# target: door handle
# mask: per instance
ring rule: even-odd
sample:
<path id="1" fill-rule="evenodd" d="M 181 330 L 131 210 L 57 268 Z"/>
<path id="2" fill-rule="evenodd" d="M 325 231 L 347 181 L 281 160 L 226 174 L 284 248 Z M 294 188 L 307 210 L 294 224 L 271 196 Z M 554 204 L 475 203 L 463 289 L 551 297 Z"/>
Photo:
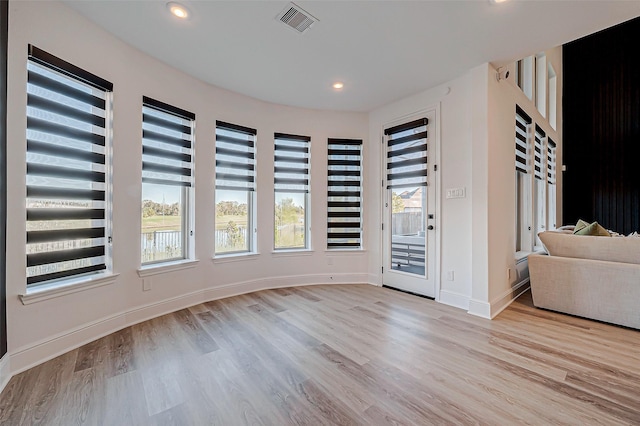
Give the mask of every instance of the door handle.
<path id="1" fill-rule="evenodd" d="M 430 225 L 426 228 L 429 230 L 433 230 L 434 228 L 434 226 L 432 225 Z"/>

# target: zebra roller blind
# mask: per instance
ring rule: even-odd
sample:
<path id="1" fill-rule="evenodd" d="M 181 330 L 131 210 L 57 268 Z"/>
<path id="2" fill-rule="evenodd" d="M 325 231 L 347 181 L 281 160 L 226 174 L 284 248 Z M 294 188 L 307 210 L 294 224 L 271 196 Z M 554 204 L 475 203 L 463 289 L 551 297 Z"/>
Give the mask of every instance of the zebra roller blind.
<path id="1" fill-rule="evenodd" d="M 362 168 L 361 159 L 362 140 L 344 139 L 328 139 L 328 214 L 327 245 L 329 249 L 356 248 L 361 246 L 361 172 Z"/>
<path id="2" fill-rule="evenodd" d="M 193 183 L 192 170 L 192 137 L 194 114 L 145 96 L 143 100 L 142 141 L 142 182 L 165 185 L 191 187 Z"/>
<path id="3" fill-rule="evenodd" d="M 536 179 L 544 180 L 543 149 L 543 141 L 546 135 L 542 129 L 536 125 L 535 127 L 534 146 L 534 175 Z"/>
<path id="4" fill-rule="evenodd" d="M 518 105 L 516 108 L 515 143 L 515 167 L 517 171 L 524 173 L 529 173 L 529 144 L 528 129 L 531 124 L 531 119 Z"/>
<path id="5" fill-rule="evenodd" d="M 255 142 L 257 130 L 220 121 L 216 121 L 216 189 L 227 190 L 232 190 L 255 191 Z"/>
<path id="6" fill-rule="evenodd" d="M 384 132 L 387 137 L 387 188 L 411 187 L 427 185 L 427 135 L 428 118 L 422 118 L 404 124 L 385 129 Z"/>
<path id="7" fill-rule="evenodd" d="M 27 285 L 33 285 L 53 280 L 101 271 L 107 269 L 106 247 L 108 234 L 109 172 L 109 121 L 112 84 L 31 45 L 28 52 L 27 107 L 26 198 L 27 242 Z"/>
<path id="8" fill-rule="evenodd" d="M 285 134 L 281 133 L 275 133 L 274 138 L 274 190 L 277 192 L 288 192 L 309 193 L 309 153 L 310 137 Z"/>
<path id="9" fill-rule="evenodd" d="M 547 173 L 548 183 L 555 186 L 556 180 L 556 143 L 548 137 L 547 154 Z"/>

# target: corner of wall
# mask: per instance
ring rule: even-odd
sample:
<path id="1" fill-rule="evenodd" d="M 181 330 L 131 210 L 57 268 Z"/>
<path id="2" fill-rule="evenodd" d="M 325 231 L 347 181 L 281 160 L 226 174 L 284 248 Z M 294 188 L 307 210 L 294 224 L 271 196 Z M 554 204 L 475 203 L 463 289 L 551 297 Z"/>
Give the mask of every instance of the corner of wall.
<path id="1" fill-rule="evenodd" d="M 0 393 L 2 392 L 8 383 L 12 376 L 10 368 L 10 356 L 7 352 L 0 360 Z"/>
<path id="2" fill-rule="evenodd" d="M 530 288 L 528 277 L 523 280 L 499 296 L 493 301 L 489 303 L 479 300 L 471 299 L 469 303 L 468 313 L 480 317 L 488 319 L 492 319 L 496 317 L 520 296 Z"/>

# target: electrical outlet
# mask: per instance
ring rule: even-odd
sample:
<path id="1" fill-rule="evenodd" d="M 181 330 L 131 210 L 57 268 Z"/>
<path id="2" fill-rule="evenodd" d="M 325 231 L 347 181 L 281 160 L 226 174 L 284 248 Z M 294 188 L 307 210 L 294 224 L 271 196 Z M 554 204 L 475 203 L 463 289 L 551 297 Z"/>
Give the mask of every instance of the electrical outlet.
<path id="1" fill-rule="evenodd" d="M 454 272 L 455 271 L 451 270 L 447 272 L 447 280 L 450 281 L 454 281 Z"/>
<path id="2" fill-rule="evenodd" d="M 327 257 L 327 265 L 333 265 L 334 261 L 333 262 L 333 257 Z"/>
<path id="3" fill-rule="evenodd" d="M 145 277 L 147 278 L 143 278 L 143 291 L 147 291 L 151 290 L 152 286 L 151 278 L 149 277 Z"/>

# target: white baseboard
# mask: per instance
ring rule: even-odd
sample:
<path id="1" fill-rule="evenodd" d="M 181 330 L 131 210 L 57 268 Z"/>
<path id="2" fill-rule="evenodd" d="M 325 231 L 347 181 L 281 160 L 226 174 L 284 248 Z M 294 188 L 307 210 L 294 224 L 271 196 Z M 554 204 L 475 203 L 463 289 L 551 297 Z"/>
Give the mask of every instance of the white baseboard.
<path id="1" fill-rule="evenodd" d="M 138 307 L 90 322 L 42 340 L 33 344 L 19 348 L 11 354 L 10 374 L 14 375 L 26 370 L 97 339 L 132 325 L 169 313 L 208 301 L 274 288 L 326 284 L 351 284 L 368 283 L 369 275 L 365 273 L 359 274 L 316 274 L 276 277 L 265 278 L 229 284 L 218 287 L 201 290 Z M 333 280 L 328 279 L 333 276 Z"/>
<path id="2" fill-rule="evenodd" d="M 469 297 L 458 293 L 445 290 L 440 290 L 440 296 L 438 300 L 441 303 L 468 311 L 469 309 L 470 301 Z"/>
<path id="3" fill-rule="evenodd" d="M 488 319 L 491 319 L 491 305 L 487 302 L 477 300 L 473 299 L 469 299 L 469 306 L 468 313 L 477 316 Z"/>
<path id="4" fill-rule="evenodd" d="M 381 287 L 382 285 L 381 277 L 377 274 L 368 274 L 368 283 L 372 284 L 376 286 Z"/>
<path id="5" fill-rule="evenodd" d="M 468 313 L 488 319 L 492 319 L 505 309 L 516 299 L 522 294 L 529 289 L 529 278 L 526 278 L 503 293 L 490 303 L 485 302 L 472 299 L 470 300 Z"/>
<path id="6" fill-rule="evenodd" d="M 0 392 L 2 392 L 11 378 L 12 376 L 10 368 L 10 356 L 7 352 L 0 360 Z"/>
<path id="7" fill-rule="evenodd" d="M 523 280 L 505 292 L 497 298 L 491 303 L 491 318 L 494 318 L 501 312 L 505 309 L 515 300 L 526 291 L 530 288 L 529 282 L 530 282 L 528 277 Z"/>

